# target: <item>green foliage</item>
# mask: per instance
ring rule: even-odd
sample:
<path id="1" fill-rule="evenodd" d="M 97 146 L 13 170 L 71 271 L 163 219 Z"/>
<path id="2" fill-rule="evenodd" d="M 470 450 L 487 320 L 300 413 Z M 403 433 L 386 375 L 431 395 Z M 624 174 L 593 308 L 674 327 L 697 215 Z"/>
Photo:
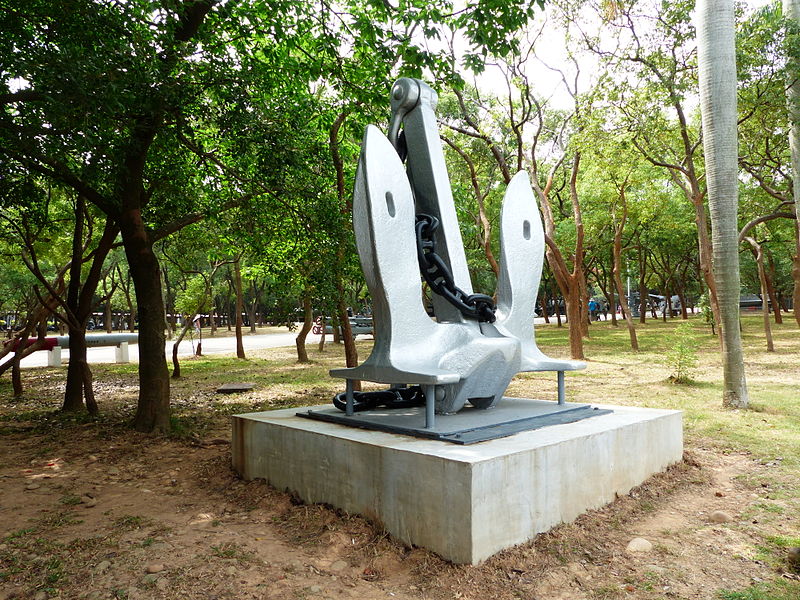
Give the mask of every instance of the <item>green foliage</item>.
<path id="1" fill-rule="evenodd" d="M 181 314 L 190 316 L 199 312 L 203 312 L 207 309 L 207 305 L 211 300 L 206 280 L 203 276 L 198 274 L 188 279 L 185 289 L 179 293 L 175 302 L 175 307 Z"/>
<path id="2" fill-rule="evenodd" d="M 704 292 L 698 300 L 698 307 L 705 323 L 711 326 L 713 331 L 716 325 L 714 318 L 713 311 L 711 306 L 708 292 Z"/>
<path id="3" fill-rule="evenodd" d="M 464 62 L 465 66 L 475 72 L 482 72 L 485 66 L 488 51 L 500 56 L 507 55 L 517 50 L 519 46 L 516 39 L 507 34 L 522 29 L 535 12 L 534 4 L 542 8 L 545 0 L 530 1 L 522 0 L 507 3 L 502 0 L 478 0 L 469 3 L 467 9 L 457 16 L 453 26 L 462 29 L 475 48 L 483 48 L 481 53 L 472 52 L 465 55 Z M 487 27 L 488 22 L 494 25 Z"/>
<path id="4" fill-rule="evenodd" d="M 698 343 L 690 323 L 685 322 L 678 325 L 672 338 L 672 346 L 666 353 L 665 357 L 666 363 L 671 370 L 670 379 L 675 383 L 687 383 L 691 381 L 691 376 L 698 364 Z"/>

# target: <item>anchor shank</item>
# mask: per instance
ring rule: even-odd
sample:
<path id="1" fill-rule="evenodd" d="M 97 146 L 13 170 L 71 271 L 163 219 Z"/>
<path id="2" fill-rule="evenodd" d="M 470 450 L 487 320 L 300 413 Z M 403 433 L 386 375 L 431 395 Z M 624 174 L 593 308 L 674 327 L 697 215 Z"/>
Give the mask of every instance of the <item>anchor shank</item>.
<path id="1" fill-rule="evenodd" d="M 403 78 L 395 84 L 392 100 L 393 114 L 392 123 L 402 119 L 408 152 L 407 173 L 414 194 L 416 212 L 428 214 L 438 218 L 441 224 L 435 235 L 439 254 L 452 272 L 455 284 L 469 295 L 473 292 L 450 184 L 438 130 L 435 110 L 438 100 L 437 93 L 424 82 Z M 464 318 L 458 310 L 442 298 L 433 294 L 434 313 L 439 321 L 466 323 L 478 330 L 478 323 Z"/>

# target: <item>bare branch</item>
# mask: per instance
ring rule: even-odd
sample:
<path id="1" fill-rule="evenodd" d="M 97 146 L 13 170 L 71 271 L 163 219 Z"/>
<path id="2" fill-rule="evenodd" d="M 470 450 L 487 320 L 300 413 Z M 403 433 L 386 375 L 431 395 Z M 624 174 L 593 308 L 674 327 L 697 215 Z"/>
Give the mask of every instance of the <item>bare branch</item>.
<path id="1" fill-rule="evenodd" d="M 759 224 L 780 218 L 796 219 L 796 215 L 792 212 L 775 212 L 770 214 L 761 216 L 753 219 L 746 224 L 739 233 L 739 242 L 744 241 L 749 231 Z"/>

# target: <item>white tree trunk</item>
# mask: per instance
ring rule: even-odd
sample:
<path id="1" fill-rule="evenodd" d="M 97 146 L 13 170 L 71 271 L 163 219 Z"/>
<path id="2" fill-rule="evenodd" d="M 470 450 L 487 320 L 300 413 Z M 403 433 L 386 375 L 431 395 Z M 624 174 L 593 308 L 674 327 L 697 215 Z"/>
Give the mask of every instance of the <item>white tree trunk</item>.
<path id="1" fill-rule="evenodd" d="M 738 175 L 735 38 L 734 0 L 697 0 L 697 30 L 699 86 L 708 194 L 712 228 L 713 270 L 719 299 L 723 348 L 723 405 L 736 408 L 746 408 L 749 403 L 743 359 L 739 322 L 740 279 L 738 249 Z"/>
<path id="2" fill-rule="evenodd" d="M 795 212 L 795 254 L 793 258 L 792 274 L 794 283 L 793 300 L 793 306 L 796 323 L 800 326 L 800 61 L 792 53 L 788 53 L 787 60 L 788 83 L 787 88 L 787 101 L 790 125 L 789 139 L 791 152 L 794 208 Z M 787 22 L 787 38 L 791 39 L 800 33 L 800 0 L 783 0 L 783 12 Z"/>

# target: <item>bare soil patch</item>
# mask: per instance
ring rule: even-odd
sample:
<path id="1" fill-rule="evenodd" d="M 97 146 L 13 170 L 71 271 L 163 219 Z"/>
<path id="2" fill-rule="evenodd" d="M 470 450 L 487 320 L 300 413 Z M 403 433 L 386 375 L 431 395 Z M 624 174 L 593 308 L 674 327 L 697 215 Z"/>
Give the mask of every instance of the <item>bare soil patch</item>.
<path id="1" fill-rule="evenodd" d="M 305 506 L 261 482 L 243 482 L 231 471 L 228 439 L 221 436 L 197 442 L 153 438 L 91 422 L 52 433 L 16 433 L 3 436 L 0 502 L 1 554 L 5 581 L 0 584 L 0 597 L 34 597 L 37 591 L 66 598 L 474 598 L 711 598 L 718 588 L 736 589 L 774 576 L 775 568 L 758 558 L 757 535 L 781 530 L 781 519 L 765 524 L 751 518 L 751 507 L 765 500 L 769 489 L 751 485 L 767 468 L 740 454 L 722 455 L 695 446 L 684 461 L 601 510 L 591 512 L 526 544 L 502 553 L 477 567 L 453 566 L 425 550 L 403 547 L 366 520 L 323 506 Z M 633 537 L 645 537 L 655 546 L 651 553 L 627 555 L 625 547 Z M 726 511 L 734 520 L 716 525 L 708 519 L 713 511 Z"/>

